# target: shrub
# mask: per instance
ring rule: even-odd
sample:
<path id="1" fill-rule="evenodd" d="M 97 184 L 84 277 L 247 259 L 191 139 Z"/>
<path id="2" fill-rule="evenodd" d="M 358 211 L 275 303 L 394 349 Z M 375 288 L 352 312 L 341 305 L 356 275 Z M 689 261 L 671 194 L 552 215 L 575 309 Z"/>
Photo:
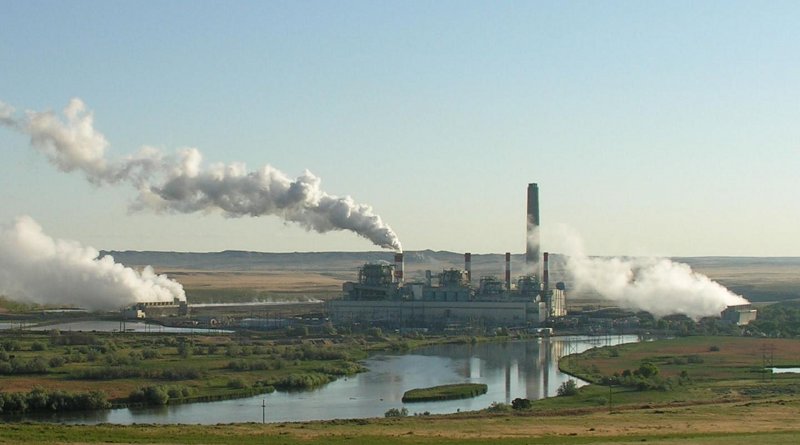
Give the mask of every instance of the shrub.
<path id="1" fill-rule="evenodd" d="M 46 350 L 46 346 L 45 344 L 41 342 L 36 341 L 31 344 L 31 351 L 42 351 Z"/>
<path id="2" fill-rule="evenodd" d="M 55 356 L 50 359 L 48 363 L 51 368 L 56 368 L 60 367 L 64 365 L 66 361 L 67 360 L 62 357 L 58 356 Z"/>
<path id="3" fill-rule="evenodd" d="M 715 345 L 713 345 L 709 347 L 709 351 L 712 352 L 716 352 L 720 351 L 720 350 L 719 346 Z"/>
<path id="4" fill-rule="evenodd" d="M 530 409 L 532 405 L 532 404 L 531 400 L 524 398 L 517 398 L 513 400 L 511 405 L 513 410 L 523 410 Z"/>
<path id="5" fill-rule="evenodd" d="M 240 378 L 233 378 L 228 381 L 227 386 L 228 388 L 239 389 L 243 389 L 248 387 L 247 383 L 242 379 Z"/>
<path id="6" fill-rule="evenodd" d="M 2 344 L 2 349 L 3 349 L 8 352 L 12 352 L 21 350 L 20 344 L 18 341 L 14 340 L 5 340 Z"/>
<path id="7" fill-rule="evenodd" d="M 129 395 L 129 399 L 131 402 L 155 405 L 166 405 L 168 402 L 170 397 L 166 388 L 161 386 L 147 386 L 149 387 L 139 388 L 135 390 Z"/>
<path id="8" fill-rule="evenodd" d="M 576 382 L 572 379 L 569 379 L 561 384 L 557 390 L 557 396 L 572 396 L 577 394 L 578 390 Z"/>
<path id="9" fill-rule="evenodd" d="M 142 351 L 141 356 L 145 359 L 151 359 L 158 358 L 160 357 L 160 353 L 155 349 L 146 349 Z"/>
<path id="10" fill-rule="evenodd" d="M 492 403 L 487 409 L 488 412 L 495 413 L 504 413 L 508 412 L 512 410 L 512 406 L 504 403 L 492 402 Z"/>
<path id="11" fill-rule="evenodd" d="M 384 413 L 384 416 L 388 418 L 391 417 L 404 417 L 408 415 L 408 411 L 407 408 L 403 407 L 402 409 L 392 408 L 388 410 Z"/>
<path id="12" fill-rule="evenodd" d="M 639 375 L 645 378 L 649 378 L 658 375 L 659 371 L 657 366 L 651 362 L 645 362 L 641 364 L 638 370 L 634 371 L 634 375 Z"/>

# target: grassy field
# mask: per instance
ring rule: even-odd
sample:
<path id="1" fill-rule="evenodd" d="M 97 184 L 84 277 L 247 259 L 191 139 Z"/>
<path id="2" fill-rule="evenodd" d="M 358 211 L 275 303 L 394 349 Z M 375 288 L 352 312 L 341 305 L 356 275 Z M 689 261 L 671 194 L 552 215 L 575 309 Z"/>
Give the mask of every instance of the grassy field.
<path id="1" fill-rule="evenodd" d="M 25 392 L 36 386 L 51 390 L 82 392 L 93 390 L 103 390 L 113 402 L 124 402 L 136 388 L 153 385 L 179 385 L 189 390 L 183 401 L 202 400 L 246 395 L 273 387 L 302 388 L 314 386 L 361 370 L 358 360 L 366 356 L 364 345 L 355 341 L 274 341 L 259 336 L 205 335 L 176 336 L 163 334 L 103 333 L 80 334 L 76 333 L 47 334 L 26 332 L 4 332 L 0 348 L 0 392 Z"/>
<path id="2" fill-rule="evenodd" d="M 590 379 L 601 379 L 651 362 L 659 368 L 658 377 L 673 381 L 672 389 L 639 391 L 634 388 L 591 385 L 581 388 L 576 396 L 558 397 L 536 401 L 529 410 L 502 409 L 450 415 L 348 420 L 296 423 L 195 426 L 184 425 L 74 426 L 43 424 L 0 424 L 0 443 L 66 443 L 261 444 L 345 443 L 352 444 L 483 444 L 498 443 L 521 444 L 599 444 L 644 442 L 662 444 L 694 443 L 759 444 L 788 444 L 800 441 L 800 425 L 795 421 L 800 405 L 800 379 L 789 375 L 771 375 L 755 371 L 761 367 L 767 353 L 775 365 L 796 365 L 800 352 L 800 340 L 721 337 L 690 337 L 593 349 L 562 361 L 562 367 Z"/>
<path id="3" fill-rule="evenodd" d="M 757 444 L 782 444 L 797 443 L 800 431 L 796 418 L 800 403 L 796 398 L 742 403 L 719 403 L 686 407 L 627 410 L 610 414 L 605 411 L 574 412 L 566 410 L 560 414 L 544 414 L 533 411 L 520 414 L 495 415 L 466 413 L 455 415 L 297 423 L 200 426 L 181 425 L 81 426 L 42 424 L 0 424 L 0 443 L 101 443 L 216 444 L 298 444 L 321 443 L 374 444 L 600 444 L 645 442 L 661 444 L 696 443 Z"/>

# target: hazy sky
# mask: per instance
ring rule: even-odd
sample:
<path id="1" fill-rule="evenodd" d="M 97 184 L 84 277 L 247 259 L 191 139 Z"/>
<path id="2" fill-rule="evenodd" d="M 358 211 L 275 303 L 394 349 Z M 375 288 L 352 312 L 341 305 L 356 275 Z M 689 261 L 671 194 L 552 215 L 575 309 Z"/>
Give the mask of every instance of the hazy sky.
<path id="1" fill-rule="evenodd" d="M 196 146 L 209 162 L 244 162 L 253 170 L 267 163 L 295 178 L 307 169 L 322 178 L 323 190 L 370 205 L 397 232 L 405 248 L 482 252 L 524 251 L 526 183 L 539 183 L 544 250 L 560 251 L 557 226 L 563 223 L 582 235 L 589 254 L 800 256 L 800 2 L 783 2 L 651 2 L 285 1 L 112 1 L 3 1 L 0 16 L 0 100 L 20 110 L 61 110 L 73 96 L 81 98 L 94 113 L 95 126 L 110 141 L 109 157 L 122 157 L 147 144 L 168 152 Z M 315 234 L 272 217 L 229 219 L 217 214 L 166 215 L 127 211 L 134 194 L 129 187 L 94 187 L 78 174 L 59 173 L 20 135 L 0 127 L 0 223 L 25 213 L 37 220 L 48 234 L 104 249 L 211 251 L 230 249 L 269 251 L 374 250 L 375 246 L 349 232 Z"/>

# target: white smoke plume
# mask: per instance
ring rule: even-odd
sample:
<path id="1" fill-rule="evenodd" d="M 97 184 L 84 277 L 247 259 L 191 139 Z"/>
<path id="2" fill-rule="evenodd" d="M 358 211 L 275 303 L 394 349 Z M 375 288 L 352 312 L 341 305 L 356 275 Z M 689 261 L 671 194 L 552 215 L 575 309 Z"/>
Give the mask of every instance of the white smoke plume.
<path id="1" fill-rule="evenodd" d="M 306 229 L 323 233 L 334 230 L 349 230 L 381 247 L 401 251 L 402 247 L 396 234 L 370 206 L 356 203 L 350 196 L 340 197 L 327 194 L 320 187 L 320 179 L 307 170 L 295 180 L 269 165 L 250 172 L 242 163 L 218 164 L 204 167 L 201 152 L 195 148 L 181 149 L 173 157 L 151 147 L 143 147 L 136 154 L 120 160 L 108 160 L 105 152 L 109 145 L 105 137 L 94 128 L 92 114 L 80 99 L 71 100 L 63 111 L 63 118 L 51 111 L 38 112 L 28 111 L 24 117 L 16 117 L 13 108 L 0 102 L 0 124 L 29 136 L 33 147 L 44 154 L 51 163 L 64 172 L 80 171 L 95 185 L 126 183 L 136 188 L 139 194 L 131 208 L 184 213 L 215 210 L 219 209 L 230 217 L 273 215 L 298 224 Z"/>
<path id="2" fill-rule="evenodd" d="M 89 310 L 112 310 L 138 302 L 186 300 L 185 294 L 181 284 L 162 275 L 157 275 L 149 265 L 140 272 L 115 262 L 111 255 L 98 258 L 99 252 L 91 247 L 85 247 L 74 241 L 53 239 L 43 232 L 42 227 L 29 216 L 21 216 L 14 223 L 0 226 L 0 293 L 14 300 L 43 304 L 62 304 L 66 302 Z"/>
<path id="3" fill-rule="evenodd" d="M 590 290 L 624 308 L 647 311 L 658 317 L 680 313 L 695 319 L 717 315 L 728 306 L 748 303 L 747 299 L 733 293 L 723 286 L 704 275 L 693 271 L 689 265 L 672 261 L 665 258 L 652 258 L 588 257 L 584 252 L 580 238 L 568 229 L 562 228 L 560 235 L 566 248 L 566 268 L 573 281 L 573 286 L 580 290 Z"/>

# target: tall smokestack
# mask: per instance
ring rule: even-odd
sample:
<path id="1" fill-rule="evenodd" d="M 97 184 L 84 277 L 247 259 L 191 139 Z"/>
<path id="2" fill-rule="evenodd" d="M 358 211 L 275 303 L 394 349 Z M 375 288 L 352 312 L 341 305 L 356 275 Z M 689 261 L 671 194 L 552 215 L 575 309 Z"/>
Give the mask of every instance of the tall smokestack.
<path id="1" fill-rule="evenodd" d="M 397 283 L 403 285 L 404 265 L 403 253 L 395 253 L 395 279 Z"/>
<path id="2" fill-rule="evenodd" d="M 505 279 L 506 289 L 509 290 L 511 289 L 511 256 L 510 252 L 506 252 L 505 255 Z"/>
<path id="3" fill-rule="evenodd" d="M 539 269 L 540 247 L 540 242 L 539 227 L 540 223 L 539 210 L 538 184 L 534 183 L 529 183 L 527 190 L 527 218 L 526 223 L 527 227 L 526 236 L 526 263 L 533 272 L 538 273 Z"/>
<path id="4" fill-rule="evenodd" d="M 472 280 L 471 275 L 471 253 L 468 252 L 464 254 L 465 268 L 465 270 L 467 274 L 467 279 L 470 284 Z"/>
<path id="5" fill-rule="evenodd" d="M 549 289 L 549 269 L 548 262 L 549 256 L 548 252 L 544 252 L 543 257 L 543 276 L 542 280 L 543 284 L 543 287 L 545 291 Z"/>

